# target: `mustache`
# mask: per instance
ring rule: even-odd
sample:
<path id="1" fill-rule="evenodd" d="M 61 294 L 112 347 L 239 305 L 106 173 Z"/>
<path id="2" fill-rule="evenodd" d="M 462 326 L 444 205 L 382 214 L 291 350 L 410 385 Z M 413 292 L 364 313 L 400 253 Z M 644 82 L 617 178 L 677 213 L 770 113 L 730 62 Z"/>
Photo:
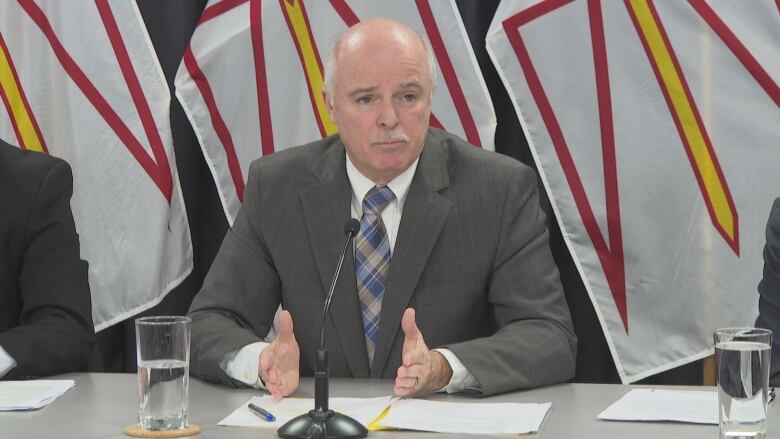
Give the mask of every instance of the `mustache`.
<path id="1" fill-rule="evenodd" d="M 410 140 L 409 136 L 404 133 L 401 129 L 394 129 L 392 130 L 386 130 L 381 132 L 373 139 L 371 141 L 372 144 L 380 143 L 403 142 L 407 142 Z"/>

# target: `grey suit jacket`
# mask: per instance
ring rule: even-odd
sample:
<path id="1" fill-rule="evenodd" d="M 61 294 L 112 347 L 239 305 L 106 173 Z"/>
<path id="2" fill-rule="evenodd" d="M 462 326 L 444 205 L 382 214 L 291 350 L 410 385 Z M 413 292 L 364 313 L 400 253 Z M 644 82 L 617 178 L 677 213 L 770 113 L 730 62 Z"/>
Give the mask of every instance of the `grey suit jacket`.
<path id="1" fill-rule="evenodd" d="M 770 380 L 770 386 L 780 386 L 780 198 L 776 198 L 773 205 L 766 228 L 766 242 L 764 250 L 764 260 L 763 277 L 758 286 L 759 296 L 759 316 L 756 322 L 756 326 L 773 330 L 773 335 Z"/>
<path id="2" fill-rule="evenodd" d="M 557 270 L 550 253 L 544 215 L 539 207 L 535 172 L 515 160 L 471 146 L 454 136 L 431 128 L 407 197 L 389 270 L 374 361 L 369 369 L 357 293 L 353 254 L 348 255 L 332 301 L 326 331 L 332 377 L 394 377 L 401 362 L 403 335 L 399 324 L 405 307 L 416 308 L 417 323 L 429 347 L 446 347 L 453 351 L 479 382 L 484 395 L 565 381 L 574 375 L 576 341 Z M 344 239 L 343 225 L 350 217 L 351 188 L 346 173 L 345 148 L 338 136 L 282 151 L 252 163 L 243 205 L 192 305 L 192 372 L 205 379 L 233 384 L 217 363 L 224 354 L 261 339 L 268 331 L 279 302 L 292 314 L 296 339 L 300 347 L 302 376 L 312 375 L 324 301 Z"/>

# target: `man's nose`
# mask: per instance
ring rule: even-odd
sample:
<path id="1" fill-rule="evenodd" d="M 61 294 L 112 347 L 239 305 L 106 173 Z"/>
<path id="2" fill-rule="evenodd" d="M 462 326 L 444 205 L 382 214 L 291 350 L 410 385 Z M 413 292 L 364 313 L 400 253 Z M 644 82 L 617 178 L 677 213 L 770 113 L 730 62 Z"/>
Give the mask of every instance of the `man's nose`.
<path id="1" fill-rule="evenodd" d="M 391 128 L 395 127 L 398 123 L 399 119 L 397 113 L 394 103 L 391 99 L 385 99 L 382 103 L 379 109 L 378 120 L 379 125 L 387 128 Z"/>

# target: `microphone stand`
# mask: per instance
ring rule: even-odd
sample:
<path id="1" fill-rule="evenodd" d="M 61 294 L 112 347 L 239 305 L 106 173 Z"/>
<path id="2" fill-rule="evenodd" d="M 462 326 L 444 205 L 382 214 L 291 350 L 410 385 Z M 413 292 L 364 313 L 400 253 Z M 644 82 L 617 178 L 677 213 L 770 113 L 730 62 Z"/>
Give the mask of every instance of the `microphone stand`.
<path id="1" fill-rule="evenodd" d="M 356 219 L 350 219 L 345 226 L 346 241 L 339 260 L 323 309 L 319 348 L 316 352 L 315 367 L 315 409 L 293 419 L 284 424 L 277 432 L 279 437 L 292 439 L 307 438 L 363 438 L 367 436 L 368 430 L 361 423 L 350 417 L 329 409 L 329 372 L 327 351 L 325 347 L 325 329 L 326 319 L 335 288 L 347 250 L 360 226 Z"/>

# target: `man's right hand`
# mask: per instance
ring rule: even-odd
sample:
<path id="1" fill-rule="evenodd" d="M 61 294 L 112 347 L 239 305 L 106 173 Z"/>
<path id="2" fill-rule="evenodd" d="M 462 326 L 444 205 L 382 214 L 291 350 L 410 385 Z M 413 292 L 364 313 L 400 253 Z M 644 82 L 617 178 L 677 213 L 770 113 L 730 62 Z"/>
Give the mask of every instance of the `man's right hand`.
<path id="1" fill-rule="evenodd" d="M 279 333 L 276 339 L 269 345 L 264 348 L 260 354 L 258 375 L 274 398 L 280 399 L 293 393 L 299 385 L 299 367 L 300 351 L 293 332 L 293 320 L 288 310 L 282 310 L 279 316 Z"/>

